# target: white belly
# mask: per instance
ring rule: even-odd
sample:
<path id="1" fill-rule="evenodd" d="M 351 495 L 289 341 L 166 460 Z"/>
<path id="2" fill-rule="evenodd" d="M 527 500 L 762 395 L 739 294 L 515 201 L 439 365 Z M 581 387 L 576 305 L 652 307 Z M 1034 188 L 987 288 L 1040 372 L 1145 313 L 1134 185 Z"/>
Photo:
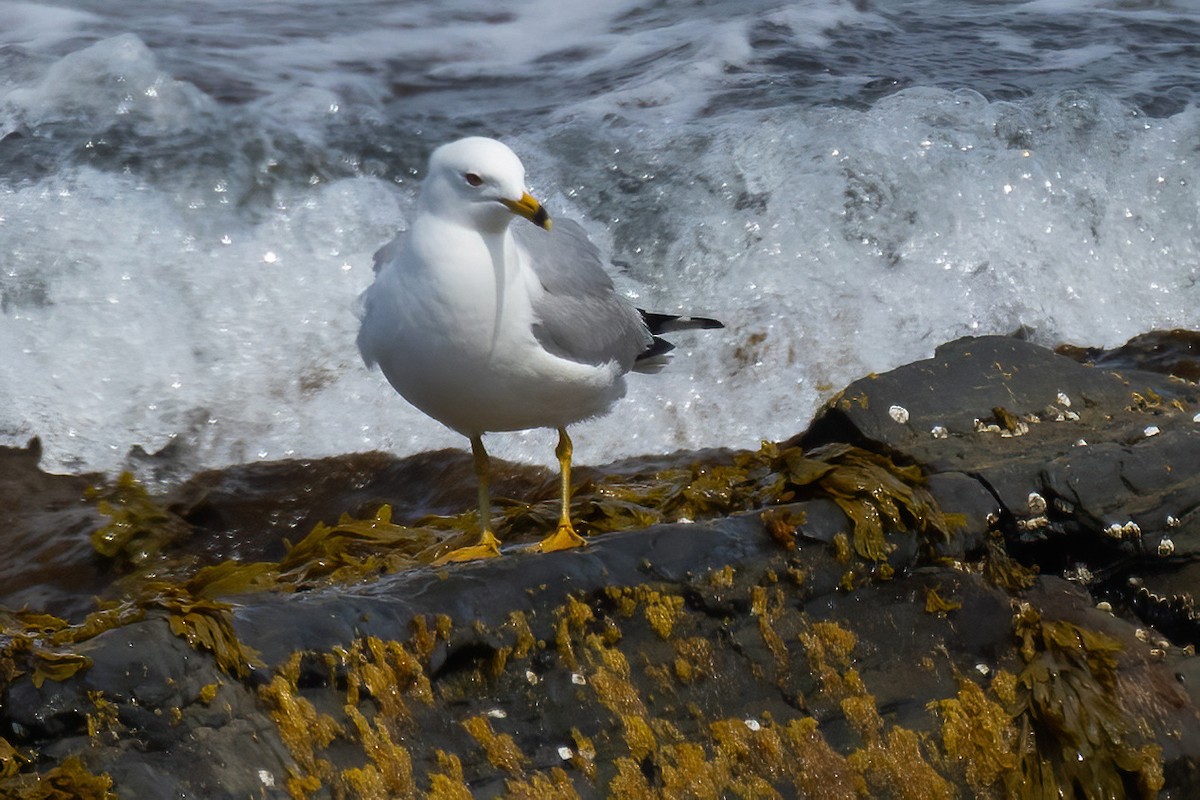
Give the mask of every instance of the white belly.
<path id="1" fill-rule="evenodd" d="M 433 272 L 381 270 L 364 325 L 364 353 L 376 361 L 391 384 L 403 397 L 426 414 L 465 435 L 543 427 L 559 427 L 606 412 L 625 391 L 622 370 L 615 362 L 599 366 L 562 359 L 545 351 L 533 336 L 529 291 L 540 291 L 540 284 L 530 287 L 523 273 L 503 275 L 499 281 L 493 271 L 443 269 Z M 479 259 L 463 258 L 463 262 L 479 264 Z"/>

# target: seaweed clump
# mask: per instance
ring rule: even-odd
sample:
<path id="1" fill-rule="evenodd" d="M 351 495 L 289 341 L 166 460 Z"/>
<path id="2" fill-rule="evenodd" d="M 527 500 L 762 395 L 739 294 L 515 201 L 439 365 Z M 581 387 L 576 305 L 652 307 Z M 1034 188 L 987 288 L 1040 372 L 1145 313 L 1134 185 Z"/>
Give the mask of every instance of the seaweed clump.
<path id="1" fill-rule="evenodd" d="M 1015 677 L 1006 671 L 999 671 L 993 680 L 991 693 L 986 691 L 973 681 L 961 675 L 957 678 L 958 692 L 955 697 L 933 702 L 929 707 L 942 717 L 941 741 L 948 762 L 954 770 L 961 773 L 967 785 L 979 796 L 984 796 L 1000 787 L 1016 766 L 1018 737 L 1012 713 L 1000 697 L 1007 697 L 1011 701 Z"/>
<path id="2" fill-rule="evenodd" d="M 1082 796 L 1088 798 L 1122 797 L 1134 792 L 1145 799 L 1155 797 L 1164 784 L 1161 747 L 1146 737 L 1140 728 L 1135 729 L 1117 694 L 1117 658 L 1122 648 L 1116 639 L 1062 620 L 1044 620 L 1031 605 L 1021 604 L 1014 621 L 1014 631 L 1020 643 L 1020 653 L 1025 665 L 1016 680 L 1014 710 L 1017 728 L 1017 769 L 1005 775 L 1006 788 L 1012 793 L 1018 789 L 1031 796 Z"/>
<path id="3" fill-rule="evenodd" d="M 925 479 L 919 466 L 899 466 L 890 457 L 847 444 L 831 444 L 805 455 L 793 447 L 780 455 L 786 464 L 789 484 L 799 490 L 803 487 L 812 487 L 806 497 L 825 496 L 834 501 L 852 522 L 852 541 L 855 552 L 864 560 L 884 563 L 895 546 L 887 543 L 884 534 L 889 530 L 911 530 L 937 541 L 949 539 L 954 529 L 963 522 L 959 516 L 942 512 L 933 496 L 925 486 Z"/>
<path id="4" fill-rule="evenodd" d="M 239 640 L 233 628 L 232 617 L 232 606 L 228 603 L 192 594 L 183 587 L 156 583 L 147 585 L 145 593 L 135 602 L 143 609 L 160 609 L 166 612 L 166 619 L 172 633 L 186 640 L 193 648 L 206 650 L 212 653 L 219 667 L 228 674 L 240 678 L 246 678 L 252 668 L 264 665 L 254 649 Z"/>
<path id="5" fill-rule="evenodd" d="M 91 666 L 91 659 L 71 647 L 77 640 L 77 630 L 66 621 L 53 615 L 26 611 L 13 612 L 0 610 L 0 693 L 17 678 L 28 674 L 35 687 L 40 688 L 46 680 L 62 681 Z"/>
<path id="6" fill-rule="evenodd" d="M 295 652 L 258 694 L 279 729 L 282 740 L 293 758 L 285 788 L 293 798 L 305 798 L 324 787 L 334 789 L 336 797 L 404 798 L 421 796 L 414 775 L 413 758 L 403 742 L 413 737 L 420 708 L 432 706 L 433 698 L 426 666 L 419 655 L 431 639 L 449 634 L 443 625 L 430 632 L 422 623 L 416 624 L 409 644 L 366 636 L 345 647 L 336 647 L 320 659 L 329 675 L 329 686 L 340 687 L 341 720 L 320 711 L 299 687 L 309 654 Z M 444 772 L 431 778 L 434 797 L 455 797 L 455 787 L 462 787 L 461 766 L 456 757 L 438 758 Z M 361 763 L 339 769 L 323 752 L 337 739 L 360 747 Z M 486 748 L 505 745 L 503 737 L 492 735 L 486 719 L 474 718 L 464 725 L 471 734 L 485 741 Z M 508 742 L 510 756 L 514 746 Z"/>
<path id="7" fill-rule="evenodd" d="M 318 712 L 311 701 L 301 695 L 297 687 L 299 678 L 302 654 L 297 652 L 279 668 L 269 683 L 259 689 L 259 696 L 279 731 L 281 739 L 296 762 L 288 768 L 289 774 L 285 784 L 292 798 L 304 798 L 328 783 L 336 774 L 331 761 L 318 755 L 318 751 L 323 750 L 337 737 L 344 734 L 344 729 L 329 715 Z"/>
<path id="8" fill-rule="evenodd" d="M 96 774 L 90 771 L 78 756 L 67 756 L 59 764 L 44 772 L 6 775 L 3 758 L 4 740 L 0 738 L 0 780 L 11 778 L 0 785 L 4 792 L 4 796 L 13 800 L 117 800 L 117 795 L 113 790 L 113 779 L 107 774 Z"/>
<path id="9" fill-rule="evenodd" d="M 592 533 L 683 519 L 696 520 L 818 498 L 832 499 L 851 521 L 854 550 L 864 559 L 883 563 L 892 549 L 883 538 L 887 530 L 912 530 L 937 540 L 947 539 L 962 518 L 942 512 L 926 486 L 920 467 L 897 465 L 890 457 L 848 444 L 830 444 L 806 453 L 798 447 L 763 443 L 759 450 L 736 453 L 729 464 L 698 465 L 667 470 L 631 479 L 615 475 L 598 484 L 586 484 L 577 491 L 583 523 Z M 789 530 L 804 524 L 803 514 L 791 519 L 772 513 L 767 518 L 773 536 L 783 542 L 789 541 Z"/>
<path id="10" fill-rule="evenodd" d="M 147 565 L 173 544 L 187 537 L 191 530 L 186 523 L 161 506 L 129 472 L 123 472 L 118 478 L 116 484 L 108 488 L 94 487 L 85 492 L 86 498 L 97 500 L 97 509 L 109 518 L 109 522 L 91 533 L 91 544 L 98 554 L 111 559 L 123 559 L 136 568 Z"/>
<path id="11" fill-rule="evenodd" d="M 1164 785 L 1161 747 L 1147 736 L 1151 728 L 1123 710 L 1117 691 L 1117 658 L 1123 647 L 1111 637 L 1064 620 L 1044 620 L 1032 606 L 1022 602 L 1012 621 L 1023 667 L 1015 674 L 1003 669 L 996 671 L 987 690 L 959 674 L 957 696 L 931 703 L 929 707 L 942 718 L 941 737 L 948 765 L 979 796 L 999 794 L 1009 797 L 1075 797 L 1092 799 L 1122 797 L 1155 798 Z"/>
<path id="12" fill-rule="evenodd" d="M 960 520 L 939 510 L 918 466 L 899 466 L 890 457 L 851 445 L 833 444 L 806 453 L 798 447 L 764 443 L 760 448 L 647 471 L 618 471 L 583 482 L 573 493 L 572 515 L 581 533 L 592 535 L 668 522 L 695 521 L 759 510 L 769 533 L 784 546 L 794 547 L 796 531 L 805 524 L 805 514 L 780 507 L 798 500 L 825 498 L 836 503 L 851 521 L 849 543 L 858 556 L 878 566 L 879 576 L 890 577 L 887 557 L 894 548 L 884 537 L 890 531 L 910 530 L 934 540 L 947 539 Z M 373 515 L 359 519 L 343 513 L 334 525 L 318 522 L 298 542 L 283 541 L 286 551 L 280 561 L 222 561 L 204 565 L 203 557 L 184 546 L 193 529 L 126 472 L 113 486 L 92 488 L 88 494 L 110 521 L 91 536 L 95 550 L 125 572 L 124 594 L 148 597 L 147 583 L 174 583 L 197 597 L 209 599 L 255 591 L 299 591 L 330 584 L 359 582 L 432 562 L 454 538 L 475 525 L 472 512 L 448 517 L 429 516 L 409 525 L 393 522 L 391 506 L 382 503 Z M 555 500 L 534 503 L 502 502 L 495 530 L 504 541 L 515 542 L 540 537 L 558 518 Z"/>

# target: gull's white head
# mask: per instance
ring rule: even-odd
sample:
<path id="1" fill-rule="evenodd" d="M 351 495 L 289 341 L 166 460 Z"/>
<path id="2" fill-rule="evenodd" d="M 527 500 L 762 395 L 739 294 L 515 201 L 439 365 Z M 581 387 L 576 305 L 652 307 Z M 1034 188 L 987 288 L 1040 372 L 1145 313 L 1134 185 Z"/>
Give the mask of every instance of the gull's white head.
<path id="1" fill-rule="evenodd" d="M 480 230 L 500 231 L 511 221 L 513 214 L 521 216 L 546 229 L 550 227 L 549 217 L 539 202 L 528 193 L 525 184 L 525 170 L 520 160 L 512 150 L 498 140 L 482 137 L 469 137 L 440 146 L 431 155 L 428 172 L 421 189 L 420 202 L 426 210 Z"/>

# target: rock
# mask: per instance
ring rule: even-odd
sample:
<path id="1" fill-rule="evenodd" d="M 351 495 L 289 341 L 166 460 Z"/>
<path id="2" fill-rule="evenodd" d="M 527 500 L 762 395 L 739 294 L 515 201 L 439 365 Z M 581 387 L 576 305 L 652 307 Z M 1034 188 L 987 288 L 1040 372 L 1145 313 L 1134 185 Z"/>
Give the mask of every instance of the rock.
<path id="1" fill-rule="evenodd" d="M 535 500 L 506 505 L 504 558 L 444 568 L 422 566 L 470 520 L 421 520 L 471 506 L 469 466 L 463 455 L 428 454 L 400 461 L 377 455 L 249 467 L 202 475 L 158 499 L 119 487 L 103 495 L 138 531 L 110 559 L 78 552 L 103 519 L 75 495 L 87 481 L 57 482 L 35 472 L 33 452 L 5 453 L 0 486 L 33 486 L 26 504 L 5 501 L 17 542 L 34 541 L 38 525 L 56 525 L 111 605 L 85 619 L 67 583 L 46 595 L 69 621 L 28 612 L 0 615 L 0 790 L 31 797 L 37 776 L 80 787 L 110 782 L 120 796 L 288 797 L 523 796 L 982 796 L 1090 791 L 1092 796 L 1186 796 L 1199 790 L 1200 721 L 1191 557 L 1197 541 L 1197 385 L 1126 362 L 1115 373 L 1092 351 L 1093 367 L 1015 338 L 985 337 L 947 343 L 933 358 L 852 383 L 795 440 L 754 453 L 705 452 L 581 471 L 574 508 L 592 538 L 586 550 L 538 555 L 522 551 L 553 518 L 554 478 L 540 470 L 502 469 L 503 493 Z M 1154 365 L 1191 363 L 1156 348 Z M 7 597 L 37 598 L 30 582 Z"/>
<path id="2" fill-rule="evenodd" d="M 61 476 L 42 473 L 37 466 L 41 455 L 40 444 L 35 440 L 25 449 L 0 449 L 0 529 L 5 551 L 23 555 L 0 562 L 0 604 L 16 608 L 26 605 L 44 610 L 52 606 L 61 613 L 86 613 L 93 604 L 92 596 L 100 593 L 111 580 L 94 568 L 92 546 L 87 536 L 104 521 L 94 505 L 84 499 L 85 489 L 98 480 L 98 476 Z"/>

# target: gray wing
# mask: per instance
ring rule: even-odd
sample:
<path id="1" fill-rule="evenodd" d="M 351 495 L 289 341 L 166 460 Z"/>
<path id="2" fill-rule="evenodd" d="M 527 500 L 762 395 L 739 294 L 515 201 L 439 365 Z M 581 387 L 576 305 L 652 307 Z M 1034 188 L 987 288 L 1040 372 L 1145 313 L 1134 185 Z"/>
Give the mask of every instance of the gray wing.
<path id="1" fill-rule="evenodd" d="M 377 343 L 393 341 L 395 336 L 393 331 L 381 330 L 382 320 L 395 319 L 395 313 L 388 313 L 384 306 L 392 302 L 387 292 L 380 284 L 380 272 L 382 267 L 394 258 L 402 246 L 405 232 L 399 232 L 394 239 L 380 248 L 374 255 L 373 270 L 376 276 L 376 281 L 357 297 L 355 312 L 360 321 L 360 329 L 356 339 L 357 345 L 365 363 L 369 368 L 373 368 L 378 362 L 375 348 Z"/>
<path id="2" fill-rule="evenodd" d="M 391 241 L 384 245 L 374 254 L 373 261 L 373 273 L 378 274 L 382 266 L 391 260 L 399 251 L 403 244 L 404 238 L 408 232 L 400 230 Z"/>
<path id="3" fill-rule="evenodd" d="M 512 229 L 517 242 L 529 255 L 532 267 L 546 293 L 534 302 L 533 335 L 548 352 L 582 363 L 602 364 L 614 359 L 626 370 L 632 369 L 636 358 L 651 346 L 653 338 L 640 313 L 630 302 L 616 292 L 611 279 L 605 270 L 597 248 L 590 242 L 581 226 L 571 220 L 555 219 L 550 232 L 531 225 L 516 224 Z"/>

